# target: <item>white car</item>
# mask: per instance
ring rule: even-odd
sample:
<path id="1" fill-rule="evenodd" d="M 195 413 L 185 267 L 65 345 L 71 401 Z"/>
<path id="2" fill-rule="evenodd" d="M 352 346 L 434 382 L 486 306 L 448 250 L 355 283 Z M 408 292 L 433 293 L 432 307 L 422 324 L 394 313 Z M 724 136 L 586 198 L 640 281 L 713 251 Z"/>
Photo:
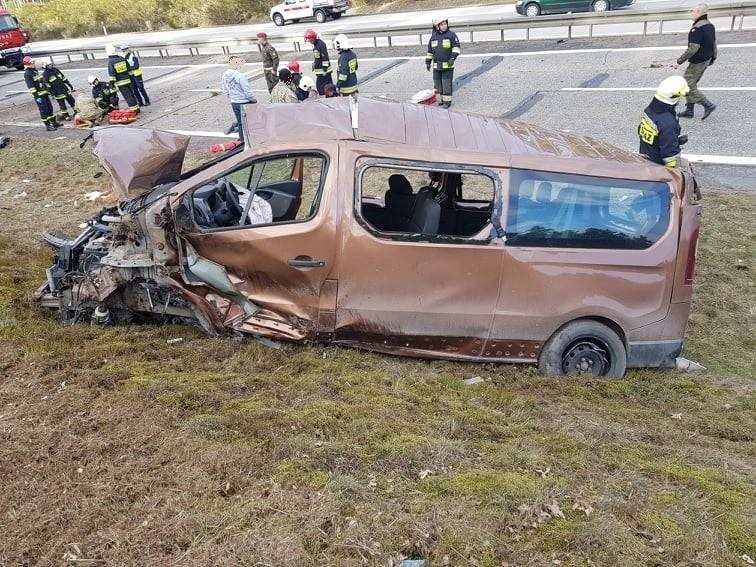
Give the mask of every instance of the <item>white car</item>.
<path id="1" fill-rule="evenodd" d="M 283 26 L 288 21 L 298 22 L 300 19 L 309 18 L 314 18 L 319 23 L 324 23 L 329 16 L 334 19 L 340 18 L 348 9 L 351 5 L 351 0 L 283 0 L 285 1 L 274 6 L 270 11 L 270 16 L 273 22 L 278 26 Z"/>

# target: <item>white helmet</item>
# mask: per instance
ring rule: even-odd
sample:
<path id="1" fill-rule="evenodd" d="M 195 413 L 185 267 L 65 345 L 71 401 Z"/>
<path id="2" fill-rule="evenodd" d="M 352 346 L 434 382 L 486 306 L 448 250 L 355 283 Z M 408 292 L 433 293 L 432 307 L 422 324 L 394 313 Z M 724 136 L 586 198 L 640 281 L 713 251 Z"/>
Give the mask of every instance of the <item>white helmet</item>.
<path id="1" fill-rule="evenodd" d="M 108 44 L 106 45 L 105 46 L 105 52 L 106 56 L 109 56 L 116 55 L 117 51 L 116 46 L 112 44 Z"/>
<path id="2" fill-rule="evenodd" d="M 660 84 L 655 95 L 656 99 L 662 102 L 670 105 L 674 105 L 678 103 L 680 97 L 687 95 L 690 90 L 686 80 L 682 76 L 676 75 L 664 79 Z"/>
<path id="3" fill-rule="evenodd" d="M 336 50 L 339 51 L 350 49 L 350 41 L 348 37 L 344 34 L 338 34 L 333 40 L 333 44 Z"/>
<path id="4" fill-rule="evenodd" d="M 299 83 L 299 88 L 304 91 L 308 92 L 313 89 L 314 89 L 315 85 L 314 81 L 311 77 L 307 76 L 302 76 Z"/>
<path id="5" fill-rule="evenodd" d="M 438 29 L 438 27 L 442 22 L 446 22 L 446 23 L 448 27 L 448 19 L 445 15 L 443 16 L 438 16 L 434 18 L 433 17 L 432 24 L 433 28 Z"/>
<path id="6" fill-rule="evenodd" d="M 94 85 L 94 83 L 98 81 L 97 77 L 93 75 L 88 75 L 87 80 L 87 81 L 90 85 Z"/>

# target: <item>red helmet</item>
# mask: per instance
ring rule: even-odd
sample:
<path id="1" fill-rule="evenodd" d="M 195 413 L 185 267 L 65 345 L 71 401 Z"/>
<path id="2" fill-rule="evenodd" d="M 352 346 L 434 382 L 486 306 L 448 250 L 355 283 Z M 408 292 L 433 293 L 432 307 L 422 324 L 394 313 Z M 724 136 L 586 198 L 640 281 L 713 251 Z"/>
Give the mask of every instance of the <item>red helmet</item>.
<path id="1" fill-rule="evenodd" d="M 317 38 L 317 33 L 312 29 L 307 29 L 304 33 L 304 40 L 307 42 L 314 43 Z"/>
<path id="2" fill-rule="evenodd" d="M 34 63 L 34 61 L 31 56 L 26 55 L 28 56 L 24 56 L 22 60 L 22 64 L 25 66 L 30 65 Z"/>
<path id="3" fill-rule="evenodd" d="M 256 35 L 258 39 L 267 39 L 267 34 L 264 32 L 258 32 Z"/>
<path id="4" fill-rule="evenodd" d="M 288 62 L 288 69 L 293 73 L 300 73 L 300 66 L 299 62 L 295 60 L 292 60 Z"/>

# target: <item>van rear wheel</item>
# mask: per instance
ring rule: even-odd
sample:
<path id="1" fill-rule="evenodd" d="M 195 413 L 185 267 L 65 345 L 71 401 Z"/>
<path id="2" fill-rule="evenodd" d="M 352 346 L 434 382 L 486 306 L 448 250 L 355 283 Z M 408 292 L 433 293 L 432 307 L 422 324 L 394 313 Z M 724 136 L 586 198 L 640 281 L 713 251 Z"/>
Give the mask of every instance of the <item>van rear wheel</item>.
<path id="1" fill-rule="evenodd" d="M 321 23 L 321 24 L 325 22 L 327 18 L 325 11 L 319 9 L 315 11 L 314 15 L 317 23 Z"/>
<path id="2" fill-rule="evenodd" d="M 600 378 L 618 379 L 624 376 L 627 363 L 626 349 L 620 337 L 608 326 L 593 320 L 578 320 L 570 323 L 561 328 L 547 341 L 539 358 L 538 368 L 542 373 L 552 376 L 561 376 L 573 374 L 587 374 Z"/>

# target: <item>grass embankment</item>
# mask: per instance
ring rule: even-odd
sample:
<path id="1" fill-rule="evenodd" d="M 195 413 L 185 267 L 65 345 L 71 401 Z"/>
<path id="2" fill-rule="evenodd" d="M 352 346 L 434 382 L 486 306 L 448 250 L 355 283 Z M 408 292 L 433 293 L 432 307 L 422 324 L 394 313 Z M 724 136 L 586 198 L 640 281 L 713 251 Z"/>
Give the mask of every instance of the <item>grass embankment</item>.
<path id="1" fill-rule="evenodd" d="M 623 381 L 548 380 L 523 367 L 414 361 L 334 348 L 291 346 L 278 351 L 253 343 L 210 339 L 189 328 L 128 326 L 105 328 L 61 325 L 35 307 L 30 299 L 52 257 L 35 236 L 39 225 L 72 227 L 97 206 L 75 208 L 97 168 L 92 159 L 69 143 L 35 141 L 35 164 L 51 164 L 53 175 L 26 170 L 30 183 L 21 183 L 12 164 L 25 163 L 33 143 L 17 142 L 1 154 L 0 211 L 0 458 L 0 563 L 59 564 L 76 559 L 100 560 L 107 565 L 326 565 L 387 564 L 388 558 L 426 558 L 431 565 L 744 565 L 740 555 L 756 556 L 754 512 L 755 351 L 752 336 L 755 196 L 707 193 L 695 307 L 685 354 L 710 368 L 703 376 L 633 370 Z M 465 387 L 462 377 L 483 375 L 486 384 Z M 184 337 L 184 343 L 167 347 L 166 338 Z"/>

